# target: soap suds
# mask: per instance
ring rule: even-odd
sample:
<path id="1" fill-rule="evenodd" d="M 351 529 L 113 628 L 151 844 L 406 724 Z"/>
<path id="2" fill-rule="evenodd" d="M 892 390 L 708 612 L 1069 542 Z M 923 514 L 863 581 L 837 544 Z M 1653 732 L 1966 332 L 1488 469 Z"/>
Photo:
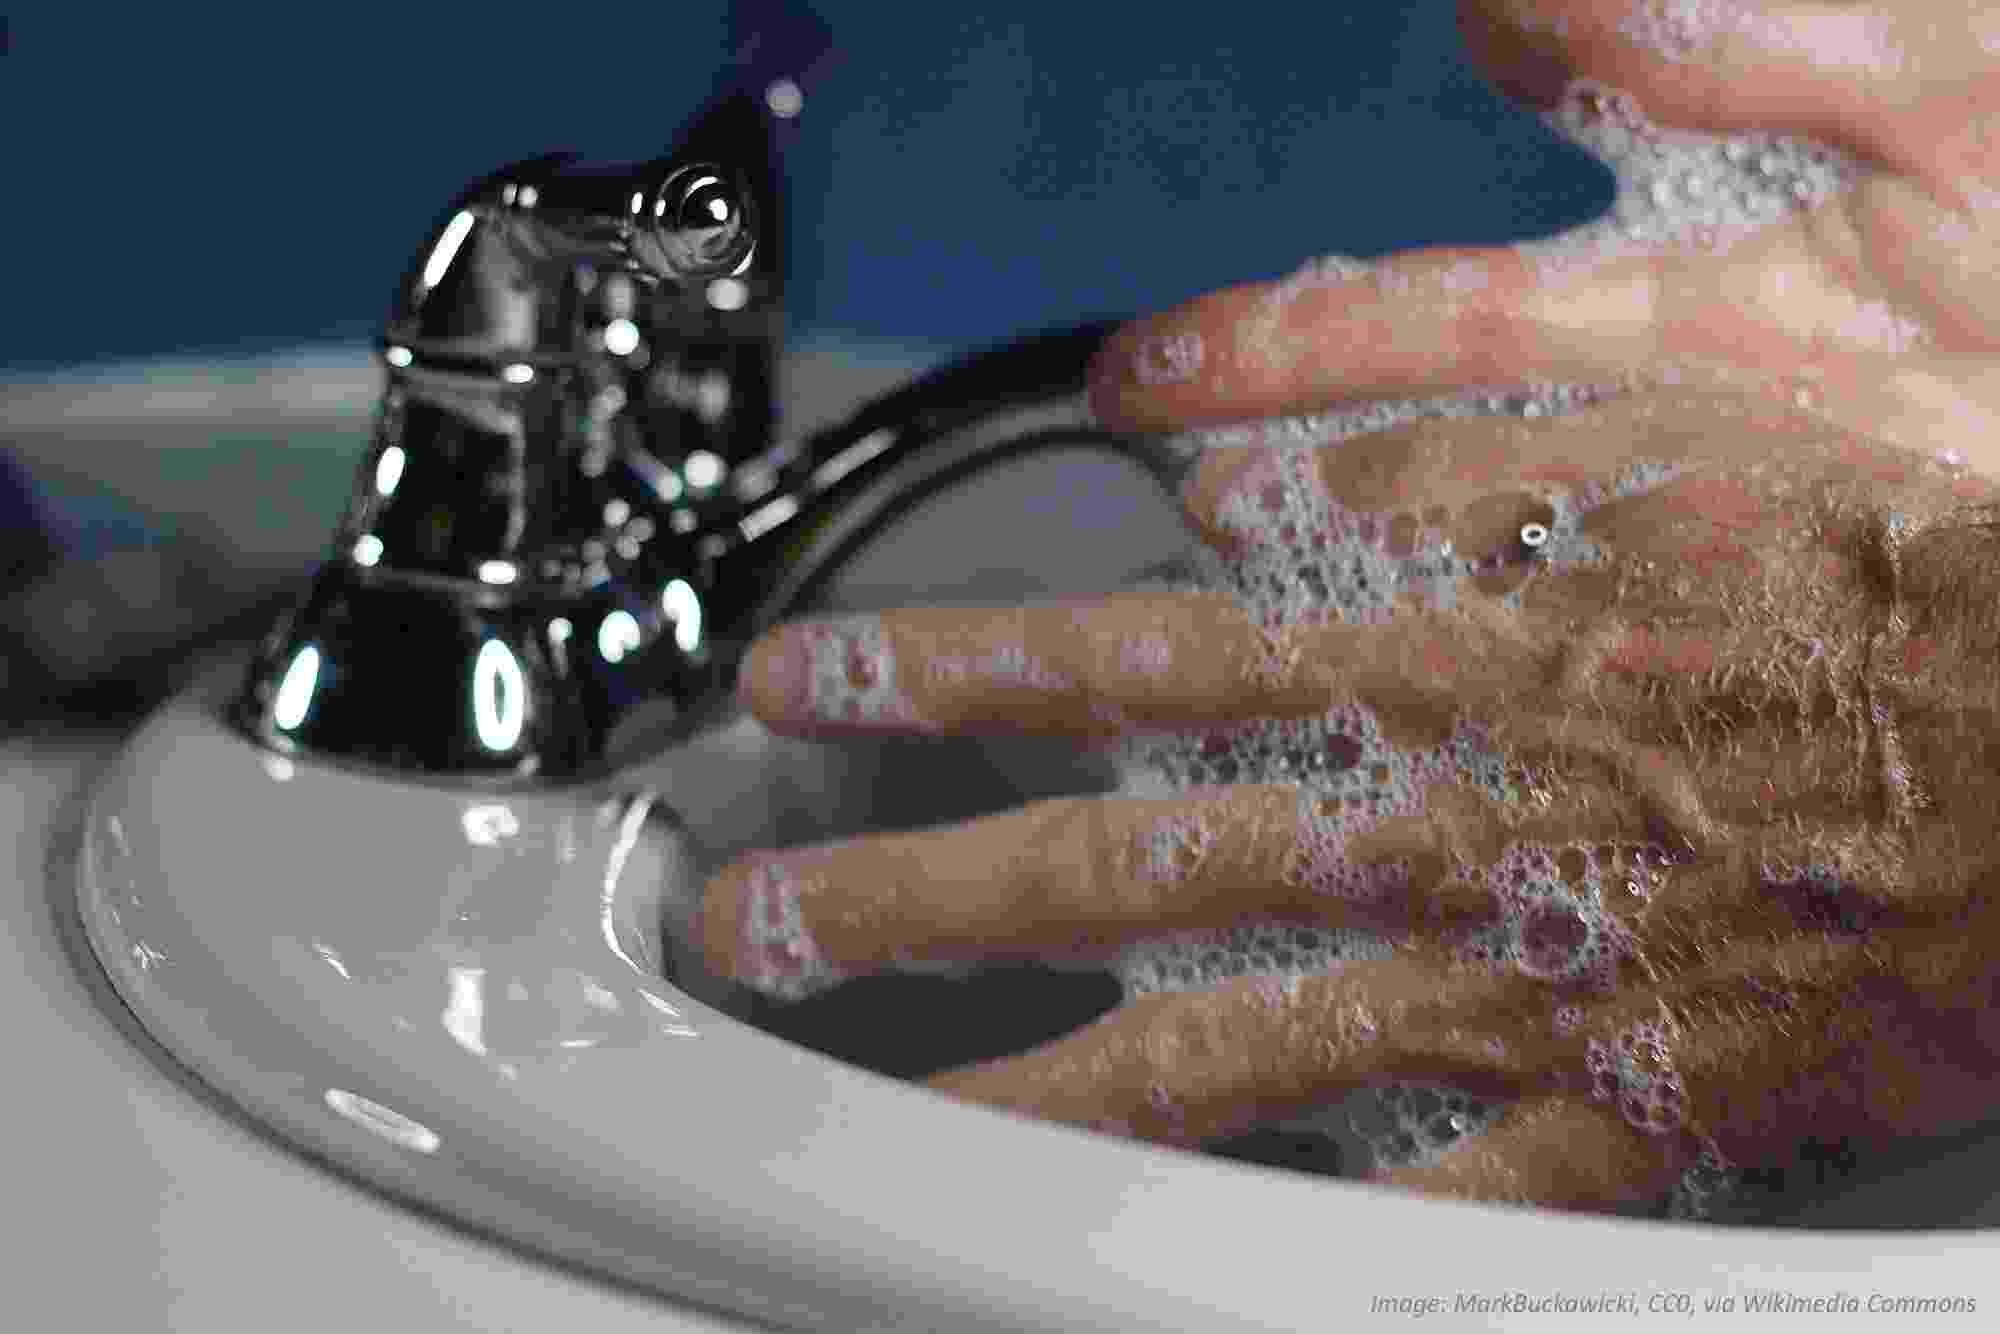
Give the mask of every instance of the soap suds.
<path id="1" fill-rule="evenodd" d="M 1666 1134 L 1681 1129 L 1686 1119 L 1684 1084 L 1671 1062 L 1669 1039 L 1674 1035 L 1671 1021 L 1664 1017 L 1660 1023 L 1639 1022 L 1619 1032 L 1610 1042 L 1590 1038 L 1586 1044 L 1585 1068 L 1590 1078 L 1593 1100 L 1612 1102 L 1629 1125 L 1649 1134 Z"/>
<path id="2" fill-rule="evenodd" d="M 881 725 L 924 726 L 911 700 L 898 687 L 898 663 L 878 615 L 867 614 L 803 623 L 792 632 L 805 636 L 807 692 L 806 706 L 812 717 L 828 721 Z"/>
<path id="3" fill-rule="evenodd" d="M 1350 1127 L 1371 1153 L 1375 1172 L 1430 1162 L 1465 1137 L 1481 1132 L 1498 1115 L 1498 1106 L 1459 1090 L 1430 1084 L 1401 1083 L 1384 1086 L 1372 1099 L 1356 1103 L 1349 1113 Z"/>
<path id="4" fill-rule="evenodd" d="M 1138 339 L 1132 355 L 1134 377 L 1141 384 L 1150 386 L 1191 382 L 1197 377 L 1204 363 L 1204 345 L 1200 334 L 1194 330 L 1170 334 L 1146 336 Z"/>
<path id="5" fill-rule="evenodd" d="M 780 856 L 766 855 L 757 858 L 746 878 L 740 910 L 740 940 L 737 972 L 738 978 L 766 994 L 794 1001 L 827 989 L 846 979 L 847 974 L 834 967 L 825 957 L 804 920 L 799 901 L 799 882 Z"/>

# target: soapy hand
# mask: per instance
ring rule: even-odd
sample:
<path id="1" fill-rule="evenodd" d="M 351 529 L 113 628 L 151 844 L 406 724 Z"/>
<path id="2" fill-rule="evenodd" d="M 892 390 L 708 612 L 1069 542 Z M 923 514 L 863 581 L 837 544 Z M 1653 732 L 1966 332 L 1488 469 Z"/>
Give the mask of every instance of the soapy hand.
<path id="1" fill-rule="evenodd" d="M 1151 777 L 1110 798 L 1053 800 L 960 826 L 753 855 L 719 873 L 703 901 L 702 944 L 716 967 L 784 996 L 909 960 L 1105 956 L 1160 935 L 1285 919 L 1388 943 L 1308 967 L 1138 993 L 1094 1024 L 1028 1053 L 932 1077 L 941 1091 L 1076 1124 L 1190 1146 L 1395 1081 L 1445 1084 L 1506 1105 L 1489 1127 L 1379 1175 L 1443 1193 L 1610 1210 L 1657 1198 L 1694 1165 L 1781 1160 L 1798 1141 L 1947 1131 L 1979 1119 L 2000 1085 L 2000 832 L 2000 10 L 1975 5 L 1485 0 L 1462 6 L 1470 48 L 1507 92 L 1544 108 L 1615 164 L 1624 188 L 1616 217 L 1544 243 L 1319 262 L 1284 280 L 1219 291 L 1119 332 L 1101 351 L 1092 396 L 1106 422 L 1166 429 L 1525 383 L 1553 413 L 1412 420 L 1342 439 L 1325 421 L 1242 430 L 1207 448 L 1184 499 L 1228 573 L 1218 586 L 1013 609 L 923 608 L 780 628 L 750 654 L 744 693 L 766 724 L 789 732 L 1035 730 L 1126 741 Z M 1778 134 L 1809 135 L 1851 158 L 1812 153 Z"/>

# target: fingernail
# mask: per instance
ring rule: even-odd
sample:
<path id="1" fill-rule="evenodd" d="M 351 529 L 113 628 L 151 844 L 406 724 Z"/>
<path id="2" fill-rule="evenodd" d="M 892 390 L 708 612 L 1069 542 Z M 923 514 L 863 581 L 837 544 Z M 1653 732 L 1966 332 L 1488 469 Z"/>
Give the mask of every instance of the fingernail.
<path id="1" fill-rule="evenodd" d="M 1133 377 L 1139 384 L 1147 386 L 1181 384 L 1193 381 L 1201 371 L 1206 356 L 1202 336 L 1193 330 L 1170 333 L 1142 335 L 1134 341 L 1130 362 Z"/>
<path id="2" fill-rule="evenodd" d="M 1197 331 L 1145 332 L 1142 324 L 1118 330 L 1099 346 L 1090 369 L 1087 394 L 1092 413 L 1105 424 L 1137 424 L 1145 415 L 1144 394 L 1136 405 L 1125 402 L 1129 390 L 1191 383 L 1198 379 L 1207 359 L 1203 336 Z"/>

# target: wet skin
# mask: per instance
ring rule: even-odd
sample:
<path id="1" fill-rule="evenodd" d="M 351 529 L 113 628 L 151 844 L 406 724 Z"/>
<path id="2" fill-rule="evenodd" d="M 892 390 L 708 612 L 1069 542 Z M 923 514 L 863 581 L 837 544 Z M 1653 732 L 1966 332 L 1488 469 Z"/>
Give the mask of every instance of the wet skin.
<path id="1" fill-rule="evenodd" d="M 1363 272 L 1219 291 L 1121 331 L 1100 354 L 1092 400 L 1106 421 L 1164 429 L 1504 382 L 1591 382 L 1616 392 L 1561 417 L 1420 421 L 1297 455 L 1250 447 L 1210 450 L 1184 495 L 1191 521 L 1233 557 L 1281 537 L 1256 521 L 1276 487 L 1467 556 L 1508 551 L 1556 493 L 1593 495 L 1580 524 L 1594 557 L 1500 563 L 1367 622 L 1305 617 L 1270 625 L 1230 592 L 1133 592 L 1097 601 L 1008 609 L 920 608 L 772 633 L 752 650 L 743 693 L 768 726 L 790 732 L 1034 730 L 1087 737 L 1363 709 L 1395 745 L 1420 751 L 1470 728 L 1506 760 L 1519 800 L 1431 774 L 1406 810 L 1341 825 L 1332 842 L 1294 785 L 1248 784 L 1163 798 L 1058 799 L 956 827 L 748 857 L 717 875 L 704 898 L 702 940 L 715 966 L 783 991 L 921 958 L 1085 953 L 1174 930 L 1280 916 L 1389 932 L 1399 949 L 1290 984 L 1250 976 L 1204 990 L 1138 995 L 1085 1029 L 1024 1054 L 933 1077 L 950 1094 L 1164 1142 L 1197 1144 L 1376 1083 L 1422 1079 L 1512 1101 L 1493 1126 L 1390 1178 L 1449 1194 L 1606 1210 L 1657 1197 L 1705 1151 L 1742 1165 L 1783 1158 L 1799 1140 L 1948 1132 L 1978 1119 L 2000 1091 L 2000 821 L 2000 12 L 1965 3 L 1705 6 L 1703 27 L 1658 4 L 1467 2 L 1461 17 L 1471 51 L 1509 94 L 1547 106 L 1578 76 L 1625 90 L 1662 126 L 1799 132 L 1841 145 L 1873 170 L 1852 189 L 1727 246 L 1668 245 L 1553 272 L 1513 249 L 1412 251 Z M 1601 895 L 1526 898 L 1504 869 L 1540 857 L 1574 884 L 1588 862 Z M 1498 921 L 1518 948 L 1501 959 L 1472 947 Z M 1603 945 L 1590 968 L 1552 967 L 1587 938 Z M 1615 487 L 1635 464 L 1654 469 L 1645 488 Z"/>

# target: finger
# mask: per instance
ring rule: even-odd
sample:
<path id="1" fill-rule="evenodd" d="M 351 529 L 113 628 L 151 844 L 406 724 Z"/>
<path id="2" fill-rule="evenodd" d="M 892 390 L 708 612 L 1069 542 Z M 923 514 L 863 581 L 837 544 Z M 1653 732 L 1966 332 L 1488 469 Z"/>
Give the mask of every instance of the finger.
<path id="1" fill-rule="evenodd" d="M 1610 390 L 1687 382 L 1777 397 L 1837 395 L 1849 374 L 1878 378 L 1883 364 L 1929 346 L 1956 353 L 1984 351 L 1991 333 L 1971 309 L 1926 322 L 1940 285 L 1961 275 L 1915 271 L 1911 257 L 1931 250 L 1882 220 L 1865 233 L 1831 205 L 1730 233 L 1693 231 L 1670 243 L 1631 241 L 1601 225 L 1552 242 L 1487 248 L 1434 247 L 1405 252 L 1361 266 L 1312 267 L 1281 280 L 1226 288 L 1126 326 L 1105 341 L 1093 362 L 1092 405 L 1102 421 L 1131 428 L 1160 429 L 1312 412 L 1357 399 L 1424 397 L 1533 382 L 1584 383 Z"/>
<path id="2" fill-rule="evenodd" d="M 1866 591 L 1865 568 L 1882 565 L 1884 530 L 1873 517 L 1892 510 L 1905 515 L 1907 532 L 1958 521 L 1992 486 L 1964 472 L 1962 456 L 1917 451 L 1852 432 L 1791 406 L 1714 390 L 1626 397 L 1542 420 L 1451 419 L 1411 424 L 1315 448 L 1233 447 L 1207 450 L 1182 494 L 1190 520 L 1211 545 L 1237 559 L 1242 580 L 1315 570 L 1329 586 L 1351 569 L 1382 570 L 1407 586 L 1428 569 L 1468 568 L 1479 591 L 1508 594 L 1536 576 L 1522 602 L 1566 600 L 1572 617 L 1604 611 L 1612 592 L 1592 585 L 1612 577 L 1625 619 L 1742 601 L 1747 588 L 1794 585 L 1830 632 L 1839 619 L 1826 604 L 1836 593 Z M 1543 528 L 1547 541 L 1537 551 L 1524 550 L 1522 532 L 1530 524 Z M 1642 606 L 1649 584 L 1664 598 L 1656 608 Z M 1651 566 L 1660 579 L 1634 578 Z"/>
<path id="3" fill-rule="evenodd" d="M 1316 264 L 1283 279 L 1224 288 L 1123 327 L 1105 341 L 1092 363 L 1091 403 L 1100 420 L 1125 428 L 1160 429 L 1314 411 L 1350 399 L 1418 397 L 1535 378 L 1565 381 L 1610 381 L 1657 361 L 1662 256 L 1650 254 L 1545 280 L 1529 255 L 1512 247 L 1437 246 L 1366 262 Z"/>
<path id="4" fill-rule="evenodd" d="M 1235 596 L 1218 592 L 1134 592 L 1095 600 L 1005 608 L 924 607 L 790 624 L 761 637 L 747 658 L 739 688 L 748 706 L 773 729 L 807 736 L 847 731 L 1028 732 L 1085 736 L 1323 714 L 1335 702 L 1359 701 L 1371 709 L 1390 742 L 1435 745 L 1447 737 L 1461 711 L 1520 686 L 1554 650 L 1553 637 L 1481 600 L 1465 599 L 1449 617 L 1415 613 L 1378 623 L 1332 621 L 1326 612 L 1292 623 L 1273 609 L 1255 622 Z"/>
<path id="5" fill-rule="evenodd" d="M 1530 1204 L 1597 1212 L 1616 1212 L 1660 1199 L 1699 1155 L 1686 1136 L 1645 1134 L 1602 1105 L 1582 1103 L 1567 1097 L 1549 1097 L 1513 1107 L 1482 1132 L 1459 1139 L 1421 1161 L 1389 1167 L 1376 1173 L 1377 1180 L 1444 1196 L 1488 1202 Z"/>
<path id="6" fill-rule="evenodd" d="M 1212 990 L 1152 993 L 1135 997 L 1083 1029 L 1026 1053 L 931 1076 L 930 1087 L 959 1097 L 1068 1123 L 1107 1129 L 1158 1142 L 1195 1144 L 1321 1107 L 1358 1088 L 1405 1080 L 1445 1083 L 1487 1098 L 1553 1092 L 1582 1060 L 1582 1039 L 1551 1032 L 1545 991 L 1518 977 L 1451 966 L 1440 956 L 1406 951 L 1390 958 L 1345 963 L 1332 973 L 1297 979 L 1243 978 Z"/>
<path id="7" fill-rule="evenodd" d="M 1621 913 L 1635 913 L 1662 890 L 1662 868 L 1673 869 L 1674 946 L 1643 964 L 1672 969 L 1734 939 L 1803 921 L 1898 921 L 1892 905 L 1770 868 L 1808 866 L 1828 858 L 1791 836 L 1733 842 L 1719 829 L 1754 829 L 1811 810 L 1816 824 L 1853 801 L 1841 791 L 1851 761 L 1834 746 L 1788 741 L 1765 752 L 1731 753 L 1712 775 L 1666 747 L 1633 744 L 1604 722 L 1515 720 L 1496 735 L 1524 774 L 1561 766 L 1560 794 L 1530 786 L 1533 800 L 1503 804 L 1432 756 L 1418 756 L 1392 771 L 1349 731 L 1328 734 L 1323 764 L 1305 763 L 1306 784 L 1200 789 L 1174 799 L 1059 799 L 948 827 L 751 855 L 728 866 L 707 886 L 701 940 L 713 970 L 790 999 L 848 978 L 914 961 L 978 961 L 1020 956 L 1097 961 L 1131 941 L 1273 919 L 1470 941 L 1464 933 L 1493 927 L 1498 948 L 1540 978 L 1584 982 L 1635 956 Z M 1344 772 L 1366 770 L 1370 800 L 1358 802 Z"/>
<path id="8" fill-rule="evenodd" d="M 980 960 L 1019 955 L 1098 959 L 1134 940 L 1276 918 L 1337 927 L 1454 930 L 1497 921 L 1500 901 L 1493 876 L 1507 846 L 1561 825 L 1561 838 L 1598 843 L 1644 840 L 1641 806 L 1599 795 L 1592 808 L 1503 816 L 1499 805 L 1465 786 L 1419 770 L 1364 811 L 1326 793 L 1273 784 L 1208 790 L 1173 799 L 1057 799 L 945 828 L 753 855 L 726 867 L 706 888 L 703 946 L 714 970 L 786 996 L 906 961 Z M 1360 747 L 1343 735 L 1319 775 L 1362 763 Z"/>
<path id="9" fill-rule="evenodd" d="M 1792 406 L 1715 390 L 1684 389 L 1599 402 L 1560 416 L 1531 420 L 1464 418 L 1415 422 L 1314 448 L 1224 447 L 1205 450 L 1181 496 L 1190 520 L 1211 544 L 1228 553 L 1301 545 L 1306 536 L 1326 536 L 1332 545 L 1362 544 L 1385 556 L 1404 558 L 1446 548 L 1465 559 L 1515 551 L 1522 524 L 1554 522 L 1551 498 L 1566 498 L 1565 510 L 1579 516 L 1683 478 L 1681 495 L 1691 495 L 1715 469 L 1801 454 L 1816 441 L 1871 459 L 1892 452 L 1882 445 L 1855 440 Z M 1752 501 L 1740 497 L 1726 508 L 1733 515 Z"/>
<path id="10" fill-rule="evenodd" d="M 765 633 L 746 657 L 738 692 L 756 715 L 776 730 L 792 733 L 991 730 L 1094 734 L 1158 718 L 1253 717 L 1259 708 L 1281 706 L 1268 690 L 1250 699 L 1261 649 L 1247 617 L 1225 594 L 1147 593 L 1120 594 L 1097 601 L 1047 603 L 1020 607 L 914 607 L 881 613 L 794 622 Z M 1311 702 L 1296 690 L 1282 704 L 1298 712 Z"/>

